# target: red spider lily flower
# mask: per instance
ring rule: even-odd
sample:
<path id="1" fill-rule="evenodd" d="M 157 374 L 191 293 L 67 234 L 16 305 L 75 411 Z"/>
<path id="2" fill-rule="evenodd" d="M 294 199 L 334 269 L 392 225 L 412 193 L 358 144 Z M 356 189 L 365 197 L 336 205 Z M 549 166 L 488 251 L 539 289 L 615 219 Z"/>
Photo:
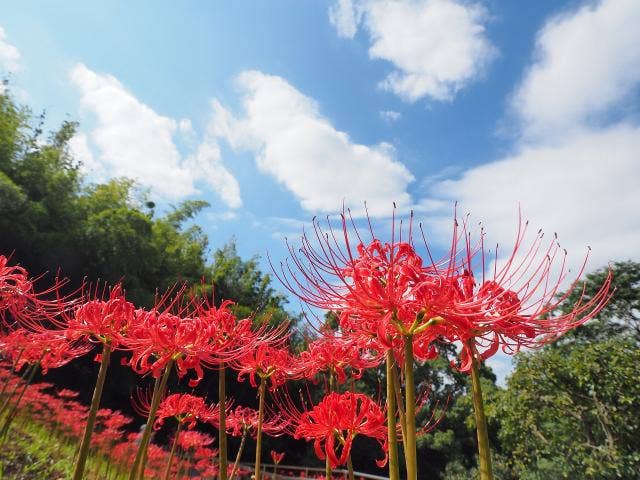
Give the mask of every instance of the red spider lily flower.
<path id="1" fill-rule="evenodd" d="M 209 415 L 212 408 L 207 406 L 203 398 L 187 394 L 172 394 L 165 398 L 161 403 L 159 407 L 154 425 L 154 429 L 159 429 L 163 424 L 166 418 L 175 418 L 179 423 L 187 425 L 188 429 L 193 429 L 200 418 L 205 418 Z"/>
<path id="2" fill-rule="evenodd" d="M 107 344 L 113 348 L 117 348 L 121 339 L 133 322 L 135 309 L 134 305 L 126 300 L 121 286 L 119 283 L 110 290 L 108 300 L 93 299 L 85 302 L 75 308 L 71 315 L 63 315 L 64 319 L 60 326 L 64 329 L 69 339 L 87 339 Z"/>
<path id="3" fill-rule="evenodd" d="M 16 370 L 20 370 L 23 365 L 39 363 L 45 375 L 50 368 L 57 368 L 85 354 L 90 350 L 91 346 L 67 340 L 62 332 L 52 331 L 45 331 L 41 333 L 33 333 L 23 329 L 19 329 L 9 334 L 2 339 L 1 344 L 4 355 L 12 359 Z"/>
<path id="4" fill-rule="evenodd" d="M 252 321 L 248 318 L 239 320 L 230 309 L 235 303 L 227 299 L 218 307 L 210 303 L 208 298 L 204 298 L 202 302 L 197 305 L 194 315 L 204 320 L 208 327 L 208 331 L 213 350 L 217 359 L 221 362 L 225 362 L 235 357 L 242 351 L 251 348 L 251 342 L 261 334 L 252 330 Z"/>
<path id="5" fill-rule="evenodd" d="M 402 241 L 400 229 L 397 242 L 395 223 L 392 227 L 391 243 L 381 243 L 371 231 L 373 240 L 365 245 L 356 229 L 358 244 L 355 252 L 352 247 L 346 217 L 342 214 L 342 246 L 330 224 L 328 234 L 314 221 L 317 247 L 304 235 L 299 255 L 290 247 L 291 258 L 296 268 L 282 266 L 278 277 L 289 290 L 311 305 L 339 312 L 341 329 L 363 342 L 370 342 L 374 336 L 382 345 L 400 355 L 396 340 L 398 336 L 409 335 L 413 338 L 414 356 L 419 359 L 434 358 L 437 353 L 433 342 L 439 338 L 462 342 L 461 370 L 469 370 L 471 357 L 470 343 L 481 359 L 489 358 L 501 347 L 507 353 L 515 353 L 522 347 L 537 348 L 590 319 L 602 309 L 610 297 L 611 275 L 607 278 L 598 293 L 590 298 L 582 297 L 570 312 L 560 315 L 553 313 L 577 285 L 586 265 L 586 260 L 573 280 L 569 281 L 565 255 L 554 237 L 545 248 L 541 230 L 527 246 L 524 239 L 527 225 L 520 222 L 514 247 L 501 267 L 494 270 L 492 278 L 487 278 L 483 269 L 490 260 L 486 258 L 481 236 L 477 246 L 472 246 L 465 222 L 461 231 L 455 218 L 450 252 L 445 259 L 435 262 L 425 241 L 430 263 L 425 266 L 412 244 L 410 221 L 407 241 Z M 477 281 L 473 272 L 479 266 L 482 271 L 481 280 Z M 558 294 L 567 285 L 564 296 Z"/>
<path id="6" fill-rule="evenodd" d="M 206 434 L 199 432 L 195 430 L 182 430 L 178 439 L 178 443 L 182 450 L 186 452 L 199 448 L 206 447 L 214 443 L 214 438 Z"/>
<path id="7" fill-rule="evenodd" d="M 125 347 L 131 350 L 133 354 L 129 363 L 136 373 L 143 374 L 150 372 L 157 379 L 165 367 L 171 361 L 175 361 L 178 369 L 179 377 L 184 376 L 189 369 L 195 369 L 198 378 L 193 382 L 197 384 L 204 374 L 200 361 L 209 359 L 209 346 L 206 332 L 198 318 L 188 317 L 182 317 L 166 312 L 137 310 L 135 320 L 124 342 Z"/>
<path id="8" fill-rule="evenodd" d="M 339 237 L 330 222 L 327 232 L 314 219 L 315 243 L 304 234 L 299 254 L 289 245 L 293 266 L 281 265 L 280 273 L 275 274 L 288 290 L 312 306 L 334 311 L 339 315 L 340 327 L 344 335 L 353 337 L 360 345 L 370 348 L 387 350 L 396 348 L 397 340 L 410 334 L 416 340 L 422 328 L 420 312 L 424 309 L 419 300 L 421 291 L 432 287 L 438 281 L 432 266 L 425 266 L 411 242 L 411 222 L 409 229 L 409 238 L 403 242 L 401 229 L 396 232 L 395 220 L 392 225 L 390 242 L 384 243 L 376 237 L 370 225 L 371 241 L 365 245 L 353 221 L 354 233 L 350 233 L 346 214 L 341 215 L 341 233 Z M 433 358 L 437 352 L 428 348 L 417 352 L 423 358 Z M 357 241 L 356 247 L 351 246 L 354 234 Z"/>
<path id="9" fill-rule="evenodd" d="M 34 296 L 33 284 L 29 279 L 28 272 L 23 268 L 19 266 L 8 266 L 9 259 L 3 255 L 0 255 L 0 315 L 7 311 L 15 316 L 19 315 Z"/>
<path id="10" fill-rule="evenodd" d="M 258 425 L 259 413 L 257 410 L 247 407 L 237 406 L 235 409 L 228 411 L 226 421 L 227 433 L 233 436 L 240 436 L 247 432 L 254 438 L 256 437 Z M 271 412 L 263 419 L 262 430 L 263 432 L 273 437 L 279 436 L 283 434 L 288 423 L 281 415 Z M 219 426 L 211 422 L 215 427 Z"/>
<path id="11" fill-rule="evenodd" d="M 79 393 L 68 389 L 63 388 L 57 392 L 57 396 L 62 399 L 67 400 L 71 399 L 76 398 L 78 397 Z"/>
<path id="12" fill-rule="evenodd" d="M 363 349 L 352 339 L 337 335 L 335 332 L 327 331 L 320 337 L 309 344 L 306 351 L 301 352 L 299 356 L 299 367 L 305 378 L 312 378 L 321 371 L 329 371 L 337 380 L 341 384 L 347 380 L 345 369 L 350 368 L 353 378 L 357 379 L 361 377 L 363 370 L 367 368 L 372 368 L 378 365 L 382 359 L 379 353 L 369 349 Z"/>
<path id="13" fill-rule="evenodd" d="M 106 429 L 116 431 L 120 430 L 123 427 L 131 423 L 133 420 L 132 418 L 123 414 L 119 411 L 113 411 L 110 409 L 99 409 L 97 415 L 100 421 L 100 424 L 104 426 Z"/>
<path id="14" fill-rule="evenodd" d="M 376 462 L 381 468 L 387 461 L 387 438 L 386 415 L 383 409 L 366 395 L 357 393 L 346 392 L 341 394 L 337 393 L 331 393 L 310 410 L 301 414 L 297 421 L 294 435 L 296 439 L 304 438 L 308 441 L 314 440 L 314 450 L 319 459 L 323 460 L 328 458 L 332 468 L 345 464 L 349 456 L 354 438 L 358 435 L 368 436 L 377 440 L 385 453 L 384 458 Z"/>
<path id="15" fill-rule="evenodd" d="M 166 301 L 166 295 L 153 310 L 136 310 L 135 317 L 123 343 L 133 354 L 129 363 L 136 372 L 142 374 L 149 372 L 156 378 L 170 361 L 175 361 L 179 377 L 184 376 L 190 369 L 196 372 L 196 378 L 189 381 L 189 385 L 193 387 L 203 378 L 203 367 L 218 367 L 220 363 L 232 360 L 251 348 L 256 335 L 250 328 L 251 324 L 249 319 L 238 321 L 229 309 L 232 302 L 225 302 L 218 308 L 208 305 L 204 300 L 192 299 L 175 313 L 171 312 L 182 300 L 183 290 L 180 290 L 173 301 L 167 306 L 163 306 Z"/>
<path id="16" fill-rule="evenodd" d="M 9 258 L 0 254 L 0 320 L 6 322 L 8 313 L 12 319 L 26 326 L 34 325 L 39 326 L 40 322 L 52 319 L 67 307 L 67 299 L 59 297 L 55 300 L 47 300 L 48 296 L 59 291 L 62 286 L 68 282 L 64 279 L 56 279 L 53 285 L 41 291 L 36 291 L 34 286 L 37 280 L 30 278 L 28 272 L 22 267 L 15 265 L 10 267 Z"/>
<path id="17" fill-rule="evenodd" d="M 488 262 L 482 243 L 482 232 L 478 248 L 472 248 L 465 222 L 462 236 L 457 233 L 458 225 L 455 221 L 453 239 L 465 239 L 461 249 L 455 241 L 450 253 L 451 263 L 457 266 L 439 274 L 441 285 L 438 299 L 432 295 L 422 299 L 425 314 L 434 321 L 432 333 L 440 335 L 450 341 L 462 342 L 460 371 L 468 371 L 471 367 L 472 355 L 476 355 L 484 361 L 501 348 L 504 353 L 515 354 L 522 348 L 539 348 L 556 339 L 567 331 L 593 318 L 611 298 L 611 270 L 598 292 L 588 299 L 584 293 L 567 313 L 557 314 L 558 308 L 576 287 L 585 268 L 588 254 L 576 275 L 570 281 L 566 253 L 554 237 L 545 248 L 542 231 L 538 231 L 529 244 L 525 244 L 527 225 L 520 221 L 513 250 L 503 262 L 491 258 L 496 266 L 491 277 L 485 275 L 484 266 Z M 479 281 L 473 273 L 475 266 L 480 266 L 481 274 Z"/>
<path id="18" fill-rule="evenodd" d="M 285 455 L 285 452 L 283 452 L 279 453 L 271 449 L 270 454 L 273 461 L 277 466 L 283 459 Z"/>
<path id="19" fill-rule="evenodd" d="M 299 366 L 296 365 L 286 348 L 278 346 L 274 346 L 266 342 L 259 342 L 254 349 L 245 353 L 238 358 L 233 360 L 230 364 L 234 369 L 238 371 L 238 381 L 242 382 L 248 374 L 251 386 L 257 387 L 256 377 L 269 380 L 271 385 L 270 389 L 274 389 L 283 384 L 289 379 L 298 377 L 301 374 Z"/>

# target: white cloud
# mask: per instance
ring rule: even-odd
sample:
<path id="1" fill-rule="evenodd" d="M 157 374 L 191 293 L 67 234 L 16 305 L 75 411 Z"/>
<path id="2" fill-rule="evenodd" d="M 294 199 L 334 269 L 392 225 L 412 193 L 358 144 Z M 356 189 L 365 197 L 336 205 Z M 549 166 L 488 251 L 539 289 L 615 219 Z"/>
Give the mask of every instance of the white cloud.
<path id="1" fill-rule="evenodd" d="M 521 134 L 514 147 L 514 153 L 498 160 L 463 172 L 457 180 L 438 180 L 432 190 L 437 201 L 461 201 L 461 211 L 471 211 L 475 220 L 482 220 L 490 237 L 488 244 L 499 241 L 505 254 L 512 248 L 515 235 L 517 203 L 521 205 L 524 215 L 531 220 L 533 233 L 541 226 L 547 234 L 558 232 L 560 242 L 568 251 L 569 264 L 575 271 L 583 261 L 587 245 L 592 247 L 587 271 L 604 267 L 610 260 L 640 259 L 640 215 L 640 190 L 636 187 L 640 174 L 640 125 L 631 118 L 625 118 L 626 105 L 622 103 L 632 96 L 640 81 L 640 3 L 634 0 L 606 0 L 601 2 L 588 2 L 581 7 L 550 19 L 538 34 L 534 59 L 512 97 L 511 108 L 521 122 Z M 435 216 L 432 224 L 436 238 L 445 242 L 449 216 Z M 493 363 L 503 375 L 507 365 L 500 353 Z M 436 211 L 450 213 L 435 203 Z"/>
<path id="2" fill-rule="evenodd" d="M 211 187 L 231 209 L 241 206 L 239 187 L 236 180 L 223 166 L 218 148 L 206 141 L 194 155 L 183 158 L 173 140 L 177 131 L 187 132 L 191 123 L 177 122 L 171 118 L 160 115 L 133 95 L 113 76 L 96 73 L 82 64 L 77 64 L 70 72 L 71 81 L 79 90 L 81 95 L 80 102 L 82 109 L 95 117 L 95 125 L 87 137 L 77 139 L 74 146 L 87 162 L 87 152 L 91 152 L 90 143 L 98 153 L 93 159 L 93 166 L 97 162 L 112 176 L 127 176 L 152 189 L 152 193 L 168 199 L 177 199 L 199 193 L 194 183 L 201 181 Z"/>
<path id="3" fill-rule="evenodd" d="M 475 219 L 482 220 L 492 238 L 508 248 L 515 237 L 517 202 L 521 204 L 525 216 L 531 219 L 534 232 L 541 226 L 548 233 L 558 232 L 560 242 L 569 252 L 574 267 L 582 261 L 587 245 L 592 246 L 591 267 L 596 268 L 603 266 L 610 260 L 640 258 L 640 217 L 636 212 L 640 211 L 640 192 L 636 186 L 640 175 L 640 127 L 621 124 L 606 129 L 576 133 L 557 144 L 522 146 L 515 155 L 466 171 L 458 180 L 446 180 L 436 186 L 436 197 L 460 201 L 462 210 L 471 210 Z"/>
<path id="4" fill-rule="evenodd" d="M 406 190 L 413 177 L 406 167 L 396 160 L 393 147 L 384 143 L 371 146 L 354 143 L 345 132 L 337 130 L 320 112 L 317 103 L 297 90 L 281 77 L 268 75 L 257 71 L 246 71 L 238 76 L 237 83 L 243 94 L 242 102 L 244 116 L 237 118 L 217 101 L 213 101 L 213 118 L 209 129 L 212 134 L 226 139 L 233 148 L 253 151 L 259 170 L 272 176 L 295 195 L 304 209 L 311 212 L 334 212 L 342 207 L 343 199 L 360 211 L 363 201 L 367 201 L 371 215 L 388 215 L 394 201 L 401 206 L 410 205 L 411 199 Z"/>
<path id="5" fill-rule="evenodd" d="M 13 45 L 8 42 L 6 36 L 4 29 L 0 26 L 0 68 L 6 71 L 14 73 L 21 69 L 21 56 L 19 50 Z"/>
<path id="6" fill-rule="evenodd" d="M 514 153 L 498 160 L 463 172 L 457 180 L 439 180 L 432 189 L 436 200 L 460 200 L 463 209 L 472 211 L 475 219 L 481 219 L 494 239 L 507 246 L 513 238 L 515 212 L 519 201 L 525 215 L 547 232 L 558 232 L 562 244 L 570 252 L 572 264 L 576 266 L 582 260 L 587 244 L 593 246 L 591 268 L 597 268 L 612 260 L 640 257 L 640 244 L 633 239 L 640 238 L 640 217 L 634 213 L 640 209 L 640 190 L 636 187 L 640 174 L 640 126 L 632 119 L 605 122 L 607 118 L 621 118 L 620 104 L 640 82 L 640 2 L 624 0 L 606 0 L 597 4 L 591 3 L 549 20 L 538 34 L 533 64 L 526 70 L 522 83 L 516 88 L 512 106 L 522 118 L 522 135 L 514 147 Z M 596 125 L 589 121 L 594 114 L 604 114 Z"/>
<path id="7" fill-rule="evenodd" d="M 362 0 L 357 1 L 340 1 L 332 6 L 329 12 L 331 21 L 335 26 L 340 36 L 351 38 L 355 35 L 359 23 L 363 24 L 368 32 L 371 43 L 369 53 L 371 58 L 390 61 L 396 69 L 381 83 L 382 87 L 397 94 L 409 103 L 425 97 L 440 101 L 452 100 L 456 93 L 483 73 L 497 51 L 486 36 L 485 26 L 488 16 L 481 4 L 451 0 Z"/>
<path id="8" fill-rule="evenodd" d="M 383 110 L 379 112 L 380 117 L 387 122 L 392 123 L 398 121 L 402 116 L 403 115 L 399 112 L 391 110 Z"/>
<path id="9" fill-rule="evenodd" d="M 537 36 L 535 62 L 528 70 L 522 83 L 514 95 L 512 106 L 524 122 L 525 134 L 529 136 L 547 136 L 580 126 L 620 104 L 636 89 L 640 80 L 640 3 L 636 0 L 606 0 L 598 3 L 590 2 L 576 11 L 562 14 L 549 20 Z"/>
<path id="10" fill-rule="evenodd" d="M 222 166 L 220 150 L 216 143 L 208 142 L 202 142 L 194 155 L 189 157 L 185 165 L 190 171 L 195 172 L 207 180 L 208 184 L 217 192 L 220 197 L 229 208 L 238 208 L 242 205 L 240 193 L 240 189 L 238 183 L 231 173 Z"/>
<path id="11" fill-rule="evenodd" d="M 339 36 L 346 38 L 353 38 L 357 32 L 358 24 L 361 19 L 362 11 L 354 5 L 353 0 L 337 0 L 334 4 L 330 6 L 328 12 L 330 21 L 334 26 Z"/>
<path id="12" fill-rule="evenodd" d="M 91 176 L 94 180 L 101 181 L 106 178 L 106 173 L 102 164 L 98 161 L 97 161 L 89 144 L 89 140 L 87 136 L 84 132 L 78 132 L 69 140 L 69 148 L 71 156 L 77 161 L 81 163 L 80 168 L 83 174 Z"/>

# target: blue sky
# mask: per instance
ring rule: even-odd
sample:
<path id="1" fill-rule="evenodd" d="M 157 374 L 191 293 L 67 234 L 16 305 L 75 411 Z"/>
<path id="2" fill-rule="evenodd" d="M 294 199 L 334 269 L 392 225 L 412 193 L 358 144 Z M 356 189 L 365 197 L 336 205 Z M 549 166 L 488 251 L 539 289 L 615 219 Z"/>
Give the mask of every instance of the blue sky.
<path id="1" fill-rule="evenodd" d="M 412 209 L 424 221 L 436 249 L 445 247 L 454 202 L 486 226 L 488 238 L 508 245 L 514 238 L 518 204 L 534 225 L 558 233 L 572 265 L 581 264 L 587 244 L 592 246 L 591 270 L 615 260 L 640 257 L 640 117 L 640 3 L 635 0 L 516 2 L 509 1 L 387 0 L 273 1 L 265 2 L 151 2 L 12 2 L 0 15 L 0 71 L 10 72 L 13 94 L 36 111 L 46 109 L 51 127 L 67 117 L 81 122 L 72 146 L 90 181 L 115 176 L 135 177 L 155 201 L 164 206 L 190 198 L 204 198 L 213 205 L 197 219 L 210 236 L 212 247 L 221 246 L 234 234 L 243 257 L 269 252 L 274 259 L 285 258 L 284 237 L 296 237 L 313 216 L 339 212 L 344 201 L 358 212 L 366 199 L 375 223 L 385 229 L 394 200 L 401 215 Z"/>

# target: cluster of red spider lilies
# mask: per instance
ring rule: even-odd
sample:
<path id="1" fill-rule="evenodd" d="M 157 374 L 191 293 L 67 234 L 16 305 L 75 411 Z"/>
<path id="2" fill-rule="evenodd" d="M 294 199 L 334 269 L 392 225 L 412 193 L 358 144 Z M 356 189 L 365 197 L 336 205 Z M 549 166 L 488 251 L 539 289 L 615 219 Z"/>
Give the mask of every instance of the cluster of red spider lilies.
<path id="1" fill-rule="evenodd" d="M 379 466 L 388 465 L 390 480 L 400 479 L 398 443 L 402 442 L 407 480 L 417 480 L 416 441 L 418 434 L 437 425 L 435 412 L 425 426 L 416 424 L 416 413 L 425 403 L 424 395 L 416 394 L 414 365 L 434 359 L 442 342 L 457 344 L 460 357 L 454 366 L 471 375 L 478 439 L 481 479 L 492 479 L 490 452 L 477 365 L 499 350 L 513 354 L 523 347 L 537 348 L 596 315 L 610 297 L 610 275 L 596 296 L 585 297 L 568 309 L 559 288 L 572 292 L 583 270 L 569 282 L 564 253 L 555 238 L 546 243 L 540 231 L 527 241 L 526 224 L 519 225 L 514 248 L 505 258 L 484 252 L 482 232 L 474 243 L 465 223 L 454 221 L 451 248 L 441 260 L 433 258 L 421 228 L 420 243 L 416 248 L 411 220 L 407 226 L 394 222 L 390 241 L 380 241 L 369 226 L 365 239 L 349 216 L 342 214 L 340 229 L 314 222 L 314 236 L 303 236 L 299 249 L 290 248 L 291 258 L 275 271 L 285 288 L 312 306 L 334 312 L 338 320 L 336 329 L 321 328 L 304 352 L 293 355 L 288 347 L 289 327 L 236 318 L 229 300 L 217 307 L 205 297 L 189 296 L 187 286 L 168 292 L 150 309 L 135 308 L 119 285 L 109 289 L 86 289 L 71 297 L 56 296 L 60 282 L 44 292 L 37 292 L 27 272 L 0 256 L 0 313 L 3 318 L 2 356 L 15 373 L 30 365 L 21 382 L 8 375 L 2 395 L 4 425 L 0 433 L 5 434 L 23 396 L 36 405 L 43 388 L 26 388 L 35 371 L 57 367 L 100 346 L 100 368 L 90 409 L 78 416 L 84 426 L 76 456 L 74 480 L 82 479 L 90 447 L 105 448 L 130 474 L 128 479 L 177 478 L 187 469 L 184 458 L 190 459 L 203 479 L 217 475 L 224 480 L 240 475 L 239 462 L 247 435 L 256 440 L 255 480 L 261 479 L 262 434 L 277 435 L 286 434 L 312 441 L 317 456 L 326 462 L 325 478 L 332 478 L 332 470 L 344 464 L 353 478 L 351 449 L 358 434 L 376 439 L 381 447 Z M 150 374 L 156 379 L 153 391 L 136 394 L 136 410 L 148 418 L 140 438 L 113 446 L 118 434 L 109 435 L 106 448 L 92 436 L 95 431 L 121 431 L 107 424 L 99 406 L 112 351 L 129 351 L 128 366 L 141 375 Z M 167 381 L 173 370 L 193 387 L 203 378 L 205 368 L 219 371 L 218 404 L 208 405 L 204 399 L 187 394 L 167 393 Z M 382 362 L 386 367 L 386 397 L 383 402 L 341 387 L 349 377 L 358 378 L 365 369 L 378 368 Z M 232 369 L 258 389 L 258 411 L 235 405 L 226 395 L 224 369 Z M 326 395 L 316 404 L 287 393 L 286 381 L 325 377 Z M 178 425 L 169 452 L 150 444 L 152 430 L 173 417 Z M 218 450 L 210 450 L 212 439 L 193 430 L 198 422 L 207 422 L 218 428 Z M 227 434 L 243 437 L 234 463 L 227 462 Z M 556 313 L 562 303 L 564 314 Z"/>

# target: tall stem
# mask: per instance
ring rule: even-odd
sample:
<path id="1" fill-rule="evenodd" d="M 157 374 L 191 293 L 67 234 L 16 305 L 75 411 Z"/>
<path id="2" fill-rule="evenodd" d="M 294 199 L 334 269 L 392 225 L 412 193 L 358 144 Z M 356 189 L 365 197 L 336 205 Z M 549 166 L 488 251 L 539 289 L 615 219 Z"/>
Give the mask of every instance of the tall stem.
<path id="1" fill-rule="evenodd" d="M 13 388 L 7 397 L 3 402 L 2 406 L 0 408 L 0 415 L 4 413 L 9 406 L 11 401 L 21 385 L 20 381 L 17 380 Z M 38 364 L 28 365 L 25 369 L 23 373 L 20 377 L 20 380 L 24 382 L 32 373 L 36 369 L 39 362 Z"/>
<path id="2" fill-rule="evenodd" d="M 169 360 L 161 377 L 156 380 L 156 386 L 152 397 L 149 414 L 144 431 L 134 462 L 134 464 L 130 473 L 129 480 L 137 480 L 144 476 L 144 470 L 146 463 L 146 453 L 149 444 L 158 407 L 167 385 L 168 378 L 171 372 L 173 365 L 173 360 Z"/>
<path id="3" fill-rule="evenodd" d="M 354 480 L 354 471 L 352 462 L 351 453 L 350 452 L 347 459 L 348 479 L 349 480 Z"/>
<path id="4" fill-rule="evenodd" d="M 248 429 L 244 427 L 240 445 L 236 456 L 231 475 L 228 480 L 233 480 L 238 469 L 239 464 L 243 451 L 246 439 L 248 433 Z"/>
<path id="5" fill-rule="evenodd" d="M 402 391 L 399 379 L 398 372 L 394 364 L 392 367 L 392 373 L 394 388 L 396 396 L 396 400 L 397 408 L 399 415 L 402 437 L 403 445 L 406 444 L 406 418 L 403 405 L 402 404 Z"/>
<path id="6" fill-rule="evenodd" d="M 405 400 L 406 432 L 405 457 L 407 472 L 407 480 L 417 480 L 417 458 L 416 435 L 415 402 L 415 389 L 413 365 L 413 337 L 408 335 L 404 337 L 405 389 Z"/>
<path id="7" fill-rule="evenodd" d="M 6 390 L 9 385 L 11 379 L 14 378 L 14 375 L 16 367 L 21 358 L 24 351 L 24 348 L 19 350 L 19 352 L 14 361 L 11 368 L 7 373 L 7 375 L 4 381 L 2 389 L 0 392 L 0 396 L 1 398 L 4 394 Z"/>
<path id="8" fill-rule="evenodd" d="M 173 460 L 178 443 L 179 437 L 181 430 L 182 426 L 182 422 L 179 421 L 175 436 L 167 463 L 164 475 L 164 480 L 169 480 L 171 471 L 171 467 L 173 462 Z"/>
<path id="9" fill-rule="evenodd" d="M 467 343 L 472 355 L 471 372 L 473 400 L 476 424 L 477 433 L 480 475 L 480 480 L 491 480 L 493 479 L 487 423 L 484 408 L 479 372 L 479 366 L 477 361 L 473 339 Z"/>
<path id="10" fill-rule="evenodd" d="M 386 354 L 386 383 L 387 419 L 389 458 L 389 480 L 399 480 L 399 467 L 397 443 L 396 418 L 396 411 L 397 407 L 396 402 L 395 390 L 393 382 L 393 370 L 394 360 L 392 351 L 388 350 Z"/>
<path id="11" fill-rule="evenodd" d="M 90 446 L 91 437 L 93 432 L 101 398 L 108 368 L 110 360 L 111 348 L 106 342 L 103 347 L 101 362 L 95 387 L 84 433 L 80 446 L 78 455 L 74 470 L 73 480 L 81 480 L 83 477 Z"/>
<path id="12" fill-rule="evenodd" d="M 226 386 L 225 369 L 224 364 L 221 364 L 219 371 L 218 393 L 219 405 L 219 480 L 227 480 L 227 445 L 226 422 Z"/>
<path id="13" fill-rule="evenodd" d="M 8 432 L 10 428 L 12 422 L 15 417 L 21 401 L 25 393 L 27 388 L 31 383 L 40 365 L 40 362 L 36 362 L 32 367 L 28 377 L 15 403 L 9 412 L 8 412 L 1 429 L 0 430 L 0 438 L 1 436 L 3 445 L 5 440 Z"/>
<path id="14" fill-rule="evenodd" d="M 254 480 L 261 480 L 261 461 L 262 439 L 262 427 L 264 415 L 264 401 L 266 385 L 266 381 L 265 377 L 260 377 L 259 394 L 259 406 L 258 421 L 256 445 L 255 470 L 255 475 Z"/>
<path id="15" fill-rule="evenodd" d="M 335 377 L 331 368 L 328 373 L 329 376 L 328 391 L 327 393 L 329 394 L 335 391 Z M 331 480 L 332 476 L 332 470 L 330 461 L 327 455 L 325 462 L 325 480 Z"/>

